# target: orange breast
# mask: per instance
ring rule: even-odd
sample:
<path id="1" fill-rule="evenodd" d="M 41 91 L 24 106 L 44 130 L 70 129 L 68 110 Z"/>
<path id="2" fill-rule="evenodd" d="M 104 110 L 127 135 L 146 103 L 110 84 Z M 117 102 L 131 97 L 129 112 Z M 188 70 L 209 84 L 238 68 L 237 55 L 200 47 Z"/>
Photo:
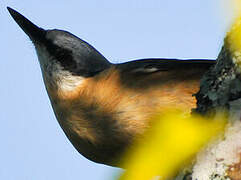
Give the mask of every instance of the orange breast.
<path id="1" fill-rule="evenodd" d="M 59 107 L 55 108 L 56 114 L 62 111 L 62 114 L 65 114 L 64 118 L 59 117 L 59 122 L 69 138 L 75 146 L 82 154 L 86 151 L 91 151 L 91 147 L 79 147 L 78 142 L 82 139 L 92 143 L 97 147 L 107 147 L 115 152 L 132 142 L 133 137 L 140 135 L 149 127 L 151 117 L 167 107 L 173 107 L 182 108 L 186 113 L 190 113 L 191 109 L 195 107 L 196 101 L 192 94 L 197 92 L 199 88 L 200 73 L 188 71 L 188 74 L 183 71 L 175 72 L 159 72 L 148 75 L 138 76 L 134 74 L 121 74 L 116 68 L 111 68 L 95 77 L 86 79 L 81 85 L 71 92 L 66 92 L 62 91 L 54 92 L 49 91 L 49 94 Z M 105 150 L 97 150 L 101 153 L 106 152 L 106 148 Z M 79 137 L 79 139 L 71 138 L 72 137 Z"/>
<path id="2" fill-rule="evenodd" d="M 148 126 L 148 121 L 152 115 L 166 107 L 175 107 L 184 109 L 185 111 L 189 113 L 191 109 L 195 107 L 196 101 L 192 94 L 198 92 L 200 75 L 197 73 L 189 71 L 189 75 L 183 72 L 161 72 L 146 76 L 141 77 L 137 77 L 133 74 L 128 74 L 124 77 L 121 77 L 120 72 L 113 68 L 104 72 L 93 78 L 86 79 L 84 83 L 71 92 L 58 92 L 56 97 L 60 103 L 62 108 L 71 110 L 70 114 L 75 115 L 75 119 L 79 117 L 82 124 L 89 124 L 90 122 L 85 119 L 82 114 L 85 112 L 80 113 L 81 109 L 86 109 L 83 111 L 87 111 L 88 108 L 95 108 L 95 117 L 104 113 L 111 114 L 118 124 L 127 131 L 131 131 L 131 133 L 141 133 L 145 127 Z"/>

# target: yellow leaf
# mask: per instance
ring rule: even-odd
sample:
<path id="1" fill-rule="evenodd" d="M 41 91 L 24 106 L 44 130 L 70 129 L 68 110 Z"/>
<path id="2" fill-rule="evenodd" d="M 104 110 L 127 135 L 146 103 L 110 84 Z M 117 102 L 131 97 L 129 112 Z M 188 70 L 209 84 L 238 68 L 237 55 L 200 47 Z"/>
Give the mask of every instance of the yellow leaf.
<path id="1" fill-rule="evenodd" d="M 230 1 L 233 7 L 234 8 L 232 8 L 235 14 L 235 20 L 229 32 L 227 34 L 224 43 L 225 48 L 231 53 L 232 59 L 235 64 L 240 68 L 241 66 L 241 0 L 232 0 Z"/>
<path id="2" fill-rule="evenodd" d="M 231 2 L 232 7 L 235 17 L 240 17 L 241 15 L 241 0 L 227 0 Z"/>
<path id="3" fill-rule="evenodd" d="M 169 109 L 155 117 L 155 122 L 150 130 L 147 131 L 143 138 L 139 139 L 126 155 L 124 161 L 123 165 L 127 170 L 120 178 L 120 180 L 152 180 L 155 176 L 159 176 L 165 179 L 176 174 L 178 170 L 188 164 L 197 152 L 215 136 L 223 130 L 225 124 L 226 116 L 223 115 L 216 119 L 204 119 L 203 117 L 196 115 L 185 117 L 180 110 L 173 110 Z"/>

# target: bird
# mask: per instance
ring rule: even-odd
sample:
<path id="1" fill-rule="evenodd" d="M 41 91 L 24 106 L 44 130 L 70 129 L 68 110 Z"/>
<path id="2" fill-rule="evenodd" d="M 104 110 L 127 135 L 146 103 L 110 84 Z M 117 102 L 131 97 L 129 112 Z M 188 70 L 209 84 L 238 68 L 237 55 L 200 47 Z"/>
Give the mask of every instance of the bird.
<path id="1" fill-rule="evenodd" d="M 69 32 L 57 29 L 50 29 L 46 30 L 37 26 L 25 17 L 12 8 L 6 7 L 12 17 L 21 28 L 29 37 L 35 47 L 44 82 L 54 113 L 59 124 L 67 137 L 78 152 L 88 159 L 97 163 L 118 167 L 123 155 L 132 144 L 135 138 L 141 136 L 152 124 L 152 117 L 158 112 L 163 110 L 167 107 L 183 107 L 184 113 L 190 113 L 192 108 L 196 107 L 196 100 L 193 95 L 199 90 L 200 82 L 203 75 L 217 61 L 210 59 L 186 59 L 148 58 L 129 61 L 121 63 L 112 63 L 108 60 L 90 44 Z"/>

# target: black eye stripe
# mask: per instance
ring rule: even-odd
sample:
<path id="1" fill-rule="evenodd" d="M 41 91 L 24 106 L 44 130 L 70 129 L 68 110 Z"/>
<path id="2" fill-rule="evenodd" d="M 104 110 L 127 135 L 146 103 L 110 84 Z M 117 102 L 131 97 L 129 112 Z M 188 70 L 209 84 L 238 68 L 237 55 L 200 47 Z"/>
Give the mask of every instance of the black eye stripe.
<path id="1" fill-rule="evenodd" d="M 69 50 L 62 48 L 56 45 L 49 41 L 46 41 L 45 44 L 46 48 L 50 55 L 54 57 L 54 59 L 58 61 L 64 69 L 69 71 L 75 74 L 79 74 L 76 72 L 77 68 L 77 64 L 73 59 L 73 53 Z"/>
<path id="2" fill-rule="evenodd" d="M 71 34 L 65 31 L 57 30 L 48 30 L 45 38 L 41 39 L 41 44 L 45 46 L 49 54 L 55 62 L 61 65 L 63 69 L 68 71 L 74 75 L 85 77 L 89 77 L 93 76 L 107 68 L 112 64 L 108 62 L 103 55 L 102 55 L 94 48 L 86 42 Z"/>

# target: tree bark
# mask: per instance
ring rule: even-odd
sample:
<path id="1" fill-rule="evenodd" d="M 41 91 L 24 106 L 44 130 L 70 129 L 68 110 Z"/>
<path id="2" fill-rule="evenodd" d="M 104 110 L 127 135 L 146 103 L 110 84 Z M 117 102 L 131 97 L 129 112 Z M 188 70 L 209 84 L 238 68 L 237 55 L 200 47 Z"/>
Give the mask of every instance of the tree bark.
<path id="1" fill-rule="evenodd" d="M 224 136 L 219 138 L 215 143 L 210 144 L 198 154 L 196 159 L 190 171 L 185 172 L 180 174 L 176 179 L 177 180 L 241 180 L 241 121 L 240 123 L 241 115 L 241 53 L 234 48 L 230 47 L 227 39 L 226 37 L 224 45 L 217 59 L 217 64 L 210 68 L 201 80 L 200 89 L 195 95 L 197 102 L 197 108 L 192 111 L 204 115 L 215 115 L 216 112 L 224 109 L 228 112 L 229 120 Z"/>

